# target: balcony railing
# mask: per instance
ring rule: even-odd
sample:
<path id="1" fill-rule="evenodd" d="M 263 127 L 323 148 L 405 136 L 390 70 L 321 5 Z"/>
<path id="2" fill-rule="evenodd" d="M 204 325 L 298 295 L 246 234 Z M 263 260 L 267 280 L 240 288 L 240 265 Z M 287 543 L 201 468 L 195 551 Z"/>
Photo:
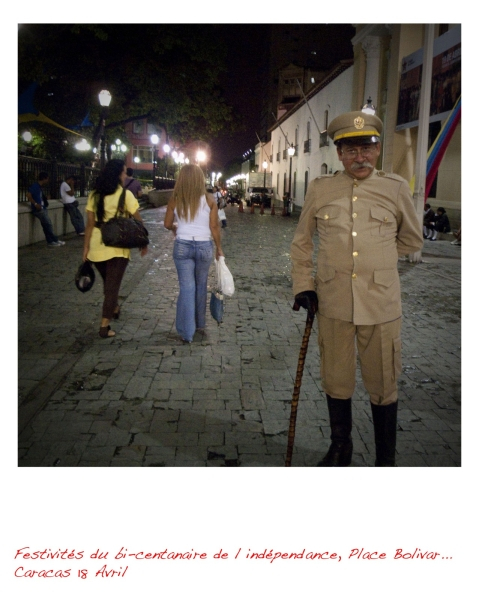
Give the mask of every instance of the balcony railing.
<path id="1" fill-rule="evenodd" d="M 323 147 L 329 146 L 329 139 L 326 131 L 320 133 L 320 148 Z"/>

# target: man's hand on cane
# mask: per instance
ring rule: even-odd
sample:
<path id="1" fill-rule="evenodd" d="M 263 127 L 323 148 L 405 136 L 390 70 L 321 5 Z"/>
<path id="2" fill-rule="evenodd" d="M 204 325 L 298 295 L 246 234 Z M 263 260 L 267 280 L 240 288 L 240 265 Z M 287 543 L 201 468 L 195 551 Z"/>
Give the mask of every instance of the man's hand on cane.
<path id="1" fill-rule="evenodd" d="M 318 297 L 316 292 L 312 290 L 309 290 L 298 293 L 295 297 L 295 300 L 293 310 L 298 311 L 300 307 L 305 308 L 308 312 L 308 316 L 313 317 L 318 310 Z"/>

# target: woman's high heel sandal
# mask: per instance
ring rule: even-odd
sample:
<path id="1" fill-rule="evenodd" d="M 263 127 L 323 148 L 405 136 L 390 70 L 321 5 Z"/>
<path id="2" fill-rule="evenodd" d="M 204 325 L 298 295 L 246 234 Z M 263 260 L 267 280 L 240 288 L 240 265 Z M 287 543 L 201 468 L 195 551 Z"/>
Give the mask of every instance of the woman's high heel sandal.
<path id="1" fill-rule="evenodd" d="M 99 334 L 101 338 L 104 338 L 113 337 L 116 335 L 114 331 L 112 330 L 111 329 L 109 325 L 108 326 L 102 327 L 100 327 Z"/>
<path id="2" fill-rule="evenodd" d="M 118 306 L 113 314 L 113 319 L 118 320 L 120 316 L 120 311 L 121 313 L 120 307 Z"/>

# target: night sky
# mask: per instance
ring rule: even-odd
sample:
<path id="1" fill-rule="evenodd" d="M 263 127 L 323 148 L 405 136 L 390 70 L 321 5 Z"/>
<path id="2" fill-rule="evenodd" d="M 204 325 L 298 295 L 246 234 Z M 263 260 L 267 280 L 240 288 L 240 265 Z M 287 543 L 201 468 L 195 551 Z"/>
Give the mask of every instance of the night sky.
<path id="1" fill-rule="evenodd" d="M 258 141 L 262 100 L 262 89 L 264 73 L 261 68 L 263 55 L 268 48 L 268 31 L 271 25 L 262 24 L 223 25 L 222 31 L 228 50 L 228 73 L 222 82 L 227 100 L 242 118 L 245 128 L 243 132 L 234 134 L 231 139 L 225 136 L 214 141 L 212 145 L 212 162 L 224 166 L 228 161 L 242 156 L 244 152 L 255 147 Z M 304 47 L 317 50 L 317 54 L 313 57 L 306 50 L 302 55 L 305 60 L 313 60 L 318 67 L 328 70 L 336 65 L 339 60 L 352 57 L 351 39 L 354 34 L 354 28 L 348 24 L 320 25 L 316 23 L 290 26 L 300 32 L 301 41 L 306 43 Z M 283 51 L 286 65 L 295 52 L 287 47 L 288 38 L 281 38 L 284 42 Z M 272 25 L 272 27 L 283 27 L 280 25 Z"/>
<path id="2" fill-rule="evenodd" d="M 266 25 L 226 25 L 221 29 L 228 49 L 228 71 L 223 78 L 222 85 L 227 100 L 234 108 L 236 114 L 240 115 L 244 124 L 245 130 L 232 135 L 231 138 L 225 135 L 212 143 L 213 160 L 220 165 L 224 165 L 230 161 L 241 156 L 247 150 L 254 147 L 258 141 L 255 132 L 259 132 L 261 101 L 261 71 L 259 67 L 259 59 L 262 55 L 266 42 Z"/>

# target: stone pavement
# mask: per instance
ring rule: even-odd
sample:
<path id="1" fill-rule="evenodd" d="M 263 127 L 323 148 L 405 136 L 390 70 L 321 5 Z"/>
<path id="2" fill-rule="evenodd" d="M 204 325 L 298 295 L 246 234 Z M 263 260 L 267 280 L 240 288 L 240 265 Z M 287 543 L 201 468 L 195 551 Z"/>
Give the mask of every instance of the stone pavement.
<path id="1" fill-rule="evenodd" d="M 81 259 L 83 238 L 67 236 L 64 248 L 48 248 L 44 242 L 18 250 L 19 368 L 19 466 L 284 466 L 291 401 L 306 315 L 304 310 L 293 313 L 289 247 L 298 218 L 255 214 L 227 207 L 228 226 L 223 232 L 226 261 L 235 278 L 236 294 L 226 301 L 225 320 L 219 327 L 208 313 L 206 331 L 184 346 L 175 331 L 175 304 L 178 291 L 177 277 L 172 258 L 173 235 L 162 227 L 165 208 L 146 209 L 142 213 L 152 241 L 148 255 L 142 259 L 135 250 L 120 291 L 121 319 L 113 324 L 117 337 L 105 340 L 98 337 L 103 288 L 98 278 L 91 292 L 80 294 L 74 284 L 74 275 Z M 403 259 L 399 261 L 403 298 L 403 376 L 400 382 L 397 460 L 399 466 L 460 466 L 460 372 L 461 248 L 446 241 L 425 242 L 422 263 L 414 265 Z M 330 444 L 326 400 L 320 384 L 315 321 L 306 360 L 299 404 L 292 466 L 314 466 Z M 373 431 L 368 398 L 358 373 L 358 383 L 353 399 L 353 467 L 374 465 Z"/>

